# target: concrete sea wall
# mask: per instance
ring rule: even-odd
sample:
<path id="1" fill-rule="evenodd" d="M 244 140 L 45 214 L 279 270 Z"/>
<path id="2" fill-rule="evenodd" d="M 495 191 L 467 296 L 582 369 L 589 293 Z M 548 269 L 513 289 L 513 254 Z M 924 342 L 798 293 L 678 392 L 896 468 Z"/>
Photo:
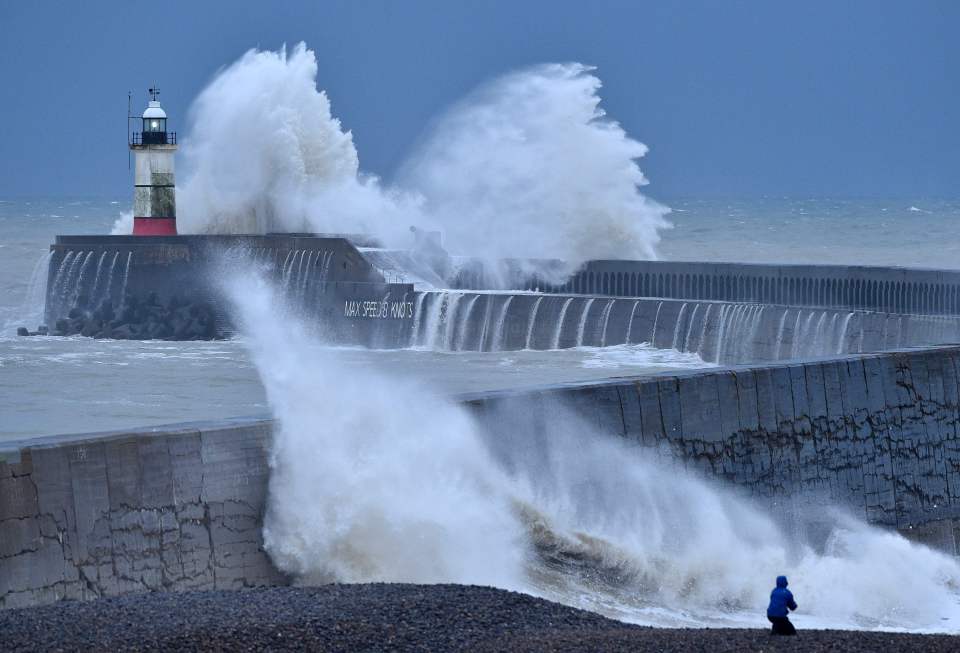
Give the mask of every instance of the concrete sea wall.
<path id="1" fill-rule="evenodd" d="M 745 302 L 909 314 L 960 315 L 960 271 L 887 267 L 823 265 L 785 265 L 655 261 L 599 260 L 588 262 L 565 283 L 558 285 L 520 273 L 532 265 L 510 270 L 506 276 L 519 282 L 515 287 L 527 290 L 537 289 L 559 293 Z M 466 289 L 495 288 L 505 273 L 491 274 L 481 262 L 463 263 L 454 287 Z M 539 262 L 546 269 L 558 269 L 562 267 L 559 261 Z"/>
<path id="2" fill-rule="evenodd" d="M 408 340 L 412 320 L 413 285 L 388 283 L 347 238 L 285 234 L 259 236 L 184 236 L 147 238 L 131 236 L 59 236 L 50 253 L 45 301 L 45 318 L 50 334 L 122 339 L 207 339 L 229 335 L 232 331 L 227 304 L 213 279 L 223 279 L 232 274 L 249 274 L 243 264 L 265 271 L 293 307 L 298 307 L 306 320 L 323 323 L 328 341 L 382 347 L 398 347 Z"/>
<path id="3" fill-rule="evenodd" d="M 542 349 L 642 341 L 698 353 L 707 360 L 730 363 L 879 350 L 884 348 L 956 342 L 960 337 L 960 272 L 830 266 L 778 266 L 745 264 L 618 261 L 591 261 L 560 287 L 515 273 L 515 287 L 537 288 L 547 293 L 437 291 L 416 295 L 412 283 L 390 283 L 430 277 L 431 272 L 407 253 L 355 247 L 347 238 L 268 235 L 264 236 L 193 236 L 144 238 L 115 236 L 59 236 L 50 255 L 45 314 L 50 333 L 108 338 L 189 339 L 220 337 L 231 333 L 228 311 L 210 277 L 223 278 L 239 268 L 225 270 L 220 252 L 242 251 L 249 261 L 270 272 L 277 285 L 308 321 L 321 323 L 333 342 L 399 348 L 411 342 L 451 349 Z M 467 288 L 499 288 L 480 266 L 465 264 L 455 284 Z"/>
<path id="4" fill-rule="evenodd" d="M 960 342 L 960 318 L 936 315 L 903 315 L 875 312 L 727 302 L 526 293 L 474 293 L 466 291 L 437 291 L 417 294 L 409 345 L 457 351 L 497 351 L 527 349 L 553 349 L 584 346 L 608 346 L 626 343 L 649 343 L 656 347 L 696 353 L 706 361 L 727 364 L 782 360 L 866 352 L 914 346 Z"/>
<path id="5" fill-rule="evenodd" d="M 72 438 L 68 436 L 6 454 L 7 462 L 0 462 L 0 608 L 33 605 L 64 599 L 86 599 L 143 591 L 234 588 L 285 583 L 262 550 L 261 526 L 269 472 L 266 455 L 272 424 L 264 420 L 238 420 Z"/>
<path id="6" fill-rule="evenodd" d="M 728 368 L 461 397 L 492 434 L 536 433 L 548 423 L 553 400 L 571 406 L 599 430 L 619 434 L 654 456 L 675 461 L 729 483 L 773 508 L 787 512 L 830 504 L 842 505 L 873 523 L 897 529 L 957 553 L 960 517 L 960 347 L 943 347 L 799 362 Z M 262 548 L 261 529 L 269 476 L 267 451 L 272 424 L 264 419 L 234 421 L 9 443 L 0 446 L 0 607 L 32 605 L 68 598 L 83 599 L 138 591 L 241 587 L 288 582 L 272 565 Z"/>
<path id="7" fill-rule="evenodd" d="M 917 534 L 942 548 L 960 554 L 960 389 L 960 347 L 941 347 L 756 366 L 745 366 L 553 388 L 516 393 L 500 393 L 470 398 L 490 432 L 527 432 L 544 429 L 557 401 L 573 408 L 600 431 L 618 434 L 665 462 L 682 461 L 686 467 L 729 484 L 764 503 L 785 510 L 832 505 L 844 507 L 871 523 Z M 522 402 L 523 410 L 511 410 L 508 404 Z"/>

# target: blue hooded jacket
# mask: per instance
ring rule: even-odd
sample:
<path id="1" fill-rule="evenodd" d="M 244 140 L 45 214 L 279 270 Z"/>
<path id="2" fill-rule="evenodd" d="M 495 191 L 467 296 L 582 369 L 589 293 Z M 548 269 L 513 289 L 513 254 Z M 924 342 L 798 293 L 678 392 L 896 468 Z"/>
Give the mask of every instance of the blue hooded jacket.
<path id="1" fill-rule="evenodd" d="M 771 593 L 770 601 L 767 612 L 767 617 L 786 617 L 788 614 L 788 610 L 797 610 L 797 605 L 795 602 L 792 594 L 787 588 L 788 583 L 786 576 L 778 576 L 776 582 L 777 586 Z"/>

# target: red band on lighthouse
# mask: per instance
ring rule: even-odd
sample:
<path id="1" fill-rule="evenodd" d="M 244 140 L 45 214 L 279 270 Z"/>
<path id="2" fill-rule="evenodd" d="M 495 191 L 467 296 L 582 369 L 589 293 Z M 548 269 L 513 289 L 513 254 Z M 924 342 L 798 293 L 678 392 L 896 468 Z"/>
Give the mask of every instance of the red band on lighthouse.
<path id="1" fill-rule="evenodd" d="M 177 235 L 176 222 L 176 218 L 157 218 L 135 217 L 134 222 L 133 235 L 144 236 L 172 236 Z"/>

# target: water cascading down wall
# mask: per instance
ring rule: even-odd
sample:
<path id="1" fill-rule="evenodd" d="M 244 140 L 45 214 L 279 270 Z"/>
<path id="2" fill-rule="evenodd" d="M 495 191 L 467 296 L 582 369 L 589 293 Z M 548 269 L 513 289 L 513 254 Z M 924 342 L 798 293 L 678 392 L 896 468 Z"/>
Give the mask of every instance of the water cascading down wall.
<path id="1" fill-rule="evenodd" d="M 657 347 L 695 353 L 706 361 L 717 363 L 737 363 L 825 356 L 883 350 L 909 346 L 960 341 L 960 320 L 949 316 L 905 315 L 858 310 L 796 307 L 753 303 L 521 293 L 472 293 L 464 291 L 437 291 L 417 293 L 410 346 L 459 351 L 543 350 L 585 346 L 597 347 L 644 343 Z"/>
<path id="2" fill-rule="evenodd" d="M 560 348 L 643 343 L 697 354 L 707 362 L 724 364 L 821 356 L 960 341 L 957 316 L 960 276 L 953 272 L 873 268 L 611 261 L 592 261 L 560 287 L 528 279 L 515 285 L 530 287 L 522 292 L 496 291 L 484 286 L 472 293 L 466 286 L 482 284 L 484 277 L 461 272 L 456 290 L 415 292 L 410 283 L 388 283 L 394 272 L 377 269 L 383 256 L 373 249 L 359 250 L 345 239 L 277 235 L 261 237 L 191 237 L 138 239 L 118 237 L 60 237 L 51 250 L 46 298 L 46 319 L 52 331 L 103 337 L 195 337 L 192 332 L 153 318 L 144 306 L 175 301 L 212 306 L 219 336 L 231 332 L 225 309 L 208 278 L 238 270 L 209 271 L 215 251 L 243 251 L 248 263 L 267 268 L 308 320 L 324 324 L 329 337 L 337 341 L 381 347 L 415 346 L 451 350 L 485 351 Z"/>
<path id="3" fill-rule="evenodd" d="M 209 236 L 143 237 L 58 236 L 50 252 L 44 316 L 51 333 L 109 338 L 151 339 L 155 338 L 186 339 L 224 337 L 233 332 L 227 304 L 216 281 L 230 275 L 251 273 L 254 268 L 269 276 L 282 289 L 284 297 L 300 309 L 301 317 L 325 327 L 325 336 L 335 342 L 393 347 L 402 346 L 407 341 L 412 320 L 413 288 L 410 284 L 387 282 L 345 238 L 280 234 L 261 236 Z M 353 319 L 345 307 L 366 306 L 370 316 L 375 302 L 378 320 Z M 189 327 L 199 314 L 210 313 L 211 328 L 198 331 Z"/>
<path id="4" fill-rule="evenodd" d="M 503 278 L 484 273 L 482 266 L 465 264 L 454 283 L 458 290 L 418 294 L 410 344 L 454 350 L 543 349 L 642 343 L 696 353 L 707 362 L 726 364 L 836 355 L 960 341 L 960 272 L 871 267 L 685 263 L 646 261 L 592 261 L 559 286 L 516 273 L 512 282 L 524 292 L 490 291 Z"/>

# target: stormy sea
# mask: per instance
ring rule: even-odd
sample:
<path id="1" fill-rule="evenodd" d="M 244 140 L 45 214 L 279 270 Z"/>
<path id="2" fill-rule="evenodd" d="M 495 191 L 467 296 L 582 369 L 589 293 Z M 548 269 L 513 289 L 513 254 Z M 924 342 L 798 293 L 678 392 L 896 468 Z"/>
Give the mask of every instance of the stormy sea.
<path id="1" fill-rule="evenodd" d="M 561 406 L 552 407 L 547 439 L 525 432 L 522 405 L 502 417 L 507 434 L 491 439 L 455 399 L 464 393 L 708 367 L 718 363 L 672 347 L 639 333 L 626 344 L 602 348 L 586 331 L 600 327 L 581 320 L 574 348 L 478 351 L 456 346 L 456 338 L 419 337 L 406 348 L 385 351 L 327 346 L 253 266 L 226 273 L 217 282 L 234 307 L 239 333 L 228 340 L 184 342 L 16 336 L 16 329 L 42 324 L 50 245 L 56 234 L 130 233 L 129 198 L 0 198 L 0 440 L 252 415 L 277 418 L 264 543 L 275 565 L 302 584 L 380 582 L 479 584 L 520 591 L 632 623 L 662 626 L 758 627 L 773 578 L 787 568 L 803 608 L 803 627 L 960 633 L 960 562 L 837 510 L 823 509 L 817 532 L 782 522 L 739 492 L 697 475 L 663 456 L 652 460 Z M 496 258 L 523 253 L 577 263 L 597 258 L 862 264 L 960 268 L 960 202 L 925 198 L 886 200 L 811 198 L 696 199 L 655 197 L 636 163 L 647 150 L 598 110 L 600 82 L 589 68 L 572 64 L 535 67 L 489 83 L 451 110 L 390 181 L 362 174 L 358 154 L 316 83 L 316 62 L 311 51 L 299 46 L 289 53 L 251 52 L 220 72 L 193 104 L 193 121 L 178 192 L 178 220 L 182 233 L 365 232 L 402 247 L 410 223 L 441 230 L 452 252 Z M 87 256 L 63 264 L 60 292 L 87 275 L 96 289 L 125 284 L 125 261 Z M 256 138 L 231 153 L 236 125 L 260 124 Z M 262 103 L 229 101 L 238 88 L 260 99 Z"/>

